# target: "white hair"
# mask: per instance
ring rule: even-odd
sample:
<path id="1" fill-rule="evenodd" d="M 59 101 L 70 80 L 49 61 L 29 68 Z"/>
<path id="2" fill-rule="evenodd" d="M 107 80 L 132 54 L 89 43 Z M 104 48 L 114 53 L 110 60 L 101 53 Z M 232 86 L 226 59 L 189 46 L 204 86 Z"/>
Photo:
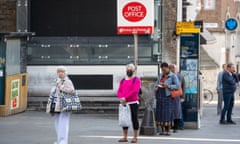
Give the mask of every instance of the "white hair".
<path id="1" fill-rule="evenodd" d="M 133 69 L 135 71 L 136 70 L 136 66 L 132 63 L 131 63 L 127 65 L 126 68 L 130 68 L 129 67 Z"/>
<path id="2" fill-rule="evenodd" d="M 67 73 L 67 68 L 64 66 L 58 66 L 57 69 L 57 71 L 63 71 L 66 75 Z"/>

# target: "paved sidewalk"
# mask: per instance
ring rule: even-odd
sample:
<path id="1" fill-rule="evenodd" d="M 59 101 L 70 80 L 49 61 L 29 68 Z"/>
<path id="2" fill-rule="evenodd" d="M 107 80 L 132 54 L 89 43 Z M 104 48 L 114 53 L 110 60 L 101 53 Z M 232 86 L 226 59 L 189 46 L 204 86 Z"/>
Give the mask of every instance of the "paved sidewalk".
<path id="1" fill-rule="evenodd" d="M 146 144 L 157 144 L 161 143 L 170 144 L 212 144 L 219 143 L 217 144 L 234 143 L 240 143 L 240 104 L 235 104 L 234 114 L 233 116 L 235 121 L 237 122 L 237 125 L 218 125 L 219 118 L 216 114 L 216 105 L 214 104 L 204 105 L 204 113 L 203 117 L 201 121 L 201 129 L 197 130 L 187 130 L 181 131 L 168 137 L 164 136 L 139 136 L 139 143 Z M 43 112 L 39 112 L 27 111 L 27 112 L 12 116 L 3 118 L 0 118 L 0 144 L 53 144 L 56 138 L 54 127 L 53 119 L 54 118 Z M 118 139 L 121 137 L 121 129 L 118 125 L 117 117 L 109 115 L 100 114 L 96 115 L 78 114 L 74 114 L 71 118 L 70 133 L 70 144 L 95 144 L 99 143 L 104 144 L 116 144 Z M 132 130 L 129 134 L 132 135 Z"/>

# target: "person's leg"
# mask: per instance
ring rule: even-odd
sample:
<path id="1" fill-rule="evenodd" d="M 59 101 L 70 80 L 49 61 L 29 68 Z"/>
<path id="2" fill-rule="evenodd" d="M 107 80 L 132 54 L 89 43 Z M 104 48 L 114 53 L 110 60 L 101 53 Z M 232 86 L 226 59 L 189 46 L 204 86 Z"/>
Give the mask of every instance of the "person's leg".
<path id="1" fill-rule="evenodd" d="M 173 132 L 176 133 L 177 131 L 180 126 L 179 127 L 180 123 L 180 119 L 175 119 L 174 121 Z"/>
<path id="2" fill-rule="evenodd" d="M 55 122 L 55 129 L 57 137 L 57 141 L 58 141 L 58 137 L 59 133 L 58 135 L 59 131 L 59 114 L 57 113 L 54 114 Z M 55 143 L 57 143 L 56 141 Z"/>
<path id="3" fill-rule="evenodd" d="M 59 127 L 58 129 L 59 125 L 59 114 L 55 113 L 57 114 L 54 114 L 55 120 L 55 127 L 56 133 L 58 136 L 58 131 Z"/>
<path id="4" fill-rule="evenodd" d="M 123 138 L 118 141 L 119 142 L 128 142 L 128 127 L 123 127 Z"/>
<path id="5" fill-rule="evenodd" d="M 225 117 L 226 113 L 229 108 L 231 96 L 232 95 L 228 93 L 226 94 L 227 93 L 223 94 L 224 104 L 224 106 L 221 114 L 220 123 L 224 123 L 225 119 Z"/>
<path id="6" fill-rule="evenodd" d="M 68 135 L 69 129 L 70 113 L 68 112 L 61 112 L 59 115 L 59 124 L 58 128 L 59 126 L 58 133 L 58 144 L 68 144 Z"/>
<path id="7" fill-rule="evenodd" d="M 232 112 L 234 104 L 234 94 L 232 94 L 231 98 L 230 96 L 230 100 L 229 107 L 227 113 L 227 122 L 232 122 Z"/>
<path id="8" fill-rule="evenodd" d="M 223 93 L 222 90 L 218 90 L 218 99 L 217 110 L 217 114 L 220 115 L 222 110 L 223 97 Z"/>
<path id="9" fill-rule="evenodd" d="M 134 134 L 133 138 L 132 143 L 136 143 L 137 142 L 138 132 L 139 127 L 138 114 L 138 108 L 139 110 L 138 105 L 136 102 L 136 104 L 132 104 L 130 105 L 131 111 L 132 122 L 134 133 Z"/>
<path id="10" fill-rule="evenodd" d="M 172 124 L 169 123 L 171 122 L 167 123 L 167 125 L 165 127 L 166 133 L 165 134 L 166 136 L 170 136 L 171 134 L 170 129 L 171 131 Z"/>
<path id="11" fill-rule="evenodd" d="M 161 131 L 160 135 L 165 135 L 166 131 L 165 126 L 163 125 L 161 125 Z"/>
<path id="12" fill-rule="evenodd" d="M 183 110 L 185 109 L 184 104 L 184 102 L 182 102 L 181 105 L 182 109 L 181 110 L 181 116 L 179 124 L 179 129 L 182 130 L 184 129 L 184 114 Z"/>
<path id="13" fill-rule="evenodd" d="M 156 132 L 159 133 L 160 133 L 160 122 L 156 121 Z"/>

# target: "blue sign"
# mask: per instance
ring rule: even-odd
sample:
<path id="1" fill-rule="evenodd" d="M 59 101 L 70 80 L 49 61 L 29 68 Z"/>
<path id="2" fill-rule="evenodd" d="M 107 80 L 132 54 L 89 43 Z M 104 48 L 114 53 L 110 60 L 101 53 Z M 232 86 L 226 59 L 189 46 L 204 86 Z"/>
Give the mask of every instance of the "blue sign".
<path id="1" fill-rule="evenodd" d="M 226 20 L 225 24 L 225 28 L 230 31 L 234 31 L 236 28 L 237 30 L 238 24 L 237 20 L 233 18 L 230 18 Z"/>

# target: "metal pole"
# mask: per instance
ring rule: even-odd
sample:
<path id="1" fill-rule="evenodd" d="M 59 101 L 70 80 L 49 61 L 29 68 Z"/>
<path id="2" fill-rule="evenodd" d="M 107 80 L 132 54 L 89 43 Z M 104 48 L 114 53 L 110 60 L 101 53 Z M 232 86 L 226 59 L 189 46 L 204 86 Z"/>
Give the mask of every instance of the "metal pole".
<path id="1" fill-rule="evenodd" d="M 183 1 L 181 0 L 176 1 L 178 2 L 177 9 L 177 22 L 181 22 L 182 20 L 182 19 L 183 13 L 182 15 L 183 11 L 182 13 L 183 9 L 183 6 L 182 5 Z M 177 40 L 177 46 L 176 55 L 177 57 L 176 64 L 179 68 L 180 72 L 181 71 L 180 62 L 180 38 L 178 35 Z"/>
<path id="2" fill-rule="evenodd" d="M 133 34 L 134 38 L 134 63 L 137 69 L 138 63 L 138 34 Z"/>
<path id="3" fill-rule="evenodd" d="M 226 50 L 225 59 L 226 57 L 225 61 L 226 59 L 226 63 L 227 65 L 230 61 L 230 49 L 228 47 Z"/>

